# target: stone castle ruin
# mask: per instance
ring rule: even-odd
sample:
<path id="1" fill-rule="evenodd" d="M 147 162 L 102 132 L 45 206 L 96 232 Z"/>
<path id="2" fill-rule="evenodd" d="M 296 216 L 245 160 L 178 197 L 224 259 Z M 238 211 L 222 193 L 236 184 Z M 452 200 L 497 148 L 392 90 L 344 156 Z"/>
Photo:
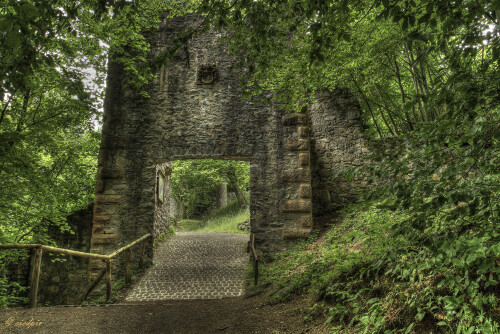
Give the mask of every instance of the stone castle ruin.
<path id="1" fill-rule="evenodd" d="M 322 91 L 317 97 L 319 102 L 307 106 L 304 112 L 292 114 L 281 112 L 277 106 L 260 104 L 241 97 L 240 74 L 234 67 L 234 59 L 220 42 L 222 33 L 209 31 L 191 38 L 146 88 L 151 98 L 144 98 L 137 92 L 123 88 L 124 72 L 120 65 L 109 63 L 102 139 L 99 157 L 95 202 L 93 207 L 74 214 L 68 220 L 77 235 L 56 233 L 59 246 L 71 249 L 106 255 L 150 232 L 155 237 L 169 228 L 169 217 L 176 209 L 169 190 L 171 169 L 170 162 L 181 159 L 229 159 L 250 161 L 250 229 L 255 238 L 256 249 L 261 254 L 280 250 L 309 235 L 319 217 L 333 212 L 353 199 L 356 186 L 337 176 L 340 172 L 363 164 L 365 149 L 360 107 L 357 100 L 346 90 Z M 44 256 L 39 303 L 73 304 L 82 293 L 103 264 L 99 261 L 70 257 L 69 263 L 53 264 L 51 256 Z M 151 57 L 169 49 L 178 31 L 199 25 L 200 16 L 187 16 L 163 21 L 158 30 L 150 33 Z M 9 270 L 9 277 L 24 284 L 29 272 L 27 266 Z M 146 254 L 151 261 L 153 250 L 151 239 Z"/>
<path id="2" fill-rule="evenodd" d="M 243 98 L 239 84 L 239 73 L 234 67 L 234 60 L 220 42 L 221 34 L 212 30 L 191 38 L 147 87 L 150 98 L 143 98 L 139 93 L 123 88 L 124 70 L 117 64 L 109 64 L 104 119 L 92 227 L 91 252 L 107 254 L 147 233 L 159 234 L 167 229 L 169 213 L 168 192 L 170 160 L 205 158 L 245 160 L 251 162 L 250 211 L 251 232 L 255 235 L 256 247 L 261 254 L 282 249 L 297 238 L 306 237 L 312 230 L 315 217 L 338 208 L 350 197 L 350 185 L 335 178 L 339 171 L 362 164 L 364 150 L 360 108 L 356 99 L 346 91 L 324 92 L 318 96 L 318 102 L 308 106 L 306 113 L 286 114 L 276 106 L 258 104 Z M 148 36 L 152 56 L 168 49 L 180 27 L 192 27 L 198 24 L 199 16 L 188 16 L 163 21 L 158 30 Z M 90 271 L 95 270 L 100 263 L 90 261 Z M 152 245 L 147 253 L 152 257 Z"/>

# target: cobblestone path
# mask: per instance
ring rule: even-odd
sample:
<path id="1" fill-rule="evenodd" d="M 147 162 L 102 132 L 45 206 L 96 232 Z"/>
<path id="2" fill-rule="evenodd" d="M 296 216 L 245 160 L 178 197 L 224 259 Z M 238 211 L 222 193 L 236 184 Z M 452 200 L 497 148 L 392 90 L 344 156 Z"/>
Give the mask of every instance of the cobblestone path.
<path id="1" fill-rule="evenodd" d="M 154 264 L 135 286 L 126 298 L 126 301 L 150 301 L 174 299 L 217 299 L 227 297 L 233 297 L 242 295 L 244 291 L 244 275 L 249 259 L 246 249 L 249 238 L 248 234 L 177 232 L 175 236 L 168 239 L 156 248 L 153 260 Z"/>

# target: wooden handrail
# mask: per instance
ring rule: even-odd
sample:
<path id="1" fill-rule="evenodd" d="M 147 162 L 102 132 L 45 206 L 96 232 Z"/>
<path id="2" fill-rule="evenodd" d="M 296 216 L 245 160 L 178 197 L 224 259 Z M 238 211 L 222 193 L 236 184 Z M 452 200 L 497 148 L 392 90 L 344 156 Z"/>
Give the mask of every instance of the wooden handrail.
<path id="1" fill-rule="evenodd" d="M 13 249 L 36 249 L 34 254 L 35 258 L 34 265 L 31 276 L 30 288 L 29 307 L 36 307 L 36 302 L 42 254 L 44 250 L 53 253 L 60 253 L 73 256 L 98 259 L 102 260 L 106 262 L 106 266 L 98 277 L 86 290 L 84 295 L 79 300 L 79 305 L 98 284 L 104 275 L 105 273 L 107 287 L 106 300 L 109 301 L 111 294 L 111 260 L 124 251 L 127 251 L 126 262 L 126 281 L 131 282 L 130 259 L 130 248 L 152 236 L 151 234 L 146 234 L 140 238 L 121 248 L 109 255 L 105 255 L 71 250 L 38 244 L 8 244 L 0 245 L 0 250 Z M 142 268 L 144 249 L 145 244 L 143 244 L 140 261 L 140 265 Z"/>
<path id="2" fill-rule="evenodd" d="M 108 256 L 110 259 L 117 256 L 117 255 L 126 250 L 134 246 L 140 242 L 146 239 L 151 236 L 151 234 L 147 234 L 142 237 L 123 247 L 114 252 Z"/>
<path id="3" fill-rule="evenodd" d="M 132 247 L 151 236 L 151 234 L 147 234 L 114 252 L 109 255 L 105 255 L 86 252 L 83 252 L 66 249 L 38 244 L 0 244 L 0 250 L 9 249 L 36 249 L 40 248 L 46 251 L 54 253 L 60 253 L 68 255 L 89 258 L 93 258 L 105 260 L 109 260 L 115 257 L 119 254 L 127 249 Z"/>

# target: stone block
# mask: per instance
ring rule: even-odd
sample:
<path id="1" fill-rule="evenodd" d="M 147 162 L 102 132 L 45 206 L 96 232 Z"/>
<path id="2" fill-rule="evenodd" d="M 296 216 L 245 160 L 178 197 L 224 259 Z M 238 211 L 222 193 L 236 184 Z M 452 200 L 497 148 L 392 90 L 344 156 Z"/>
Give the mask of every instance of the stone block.
<path id="1" fill-rule="evenodd" d="M 116 245 L 117 243 L 117 236 L 114 234 L 93 234 L 92 239 L 92 247 L 95 245 Z"/>
<path id="2" fill-rule="evenodd" d="M 309 228 L 299 228 L 297 229 L 284 229 L 282 232 L 282 238 L 286 240 L 286 239 L 290 239 L 307 238 L 312 230 Z"/>
<path id="3" fill-rule="evenodd" d="M 300 217 L 300 226 L 303 228 L 312 228 L 313 222 L 312 215 L 305 215 Z"/>
<path id="4" fill-rule="evenodd" d="M 309 154 L 310 153 L 299 153 L 298 157 L 299 159 L 299 166 L 302 167 L 308 167 L 310 165 Z"/>
<path id="5" fill-rule="evenodd" d="M 97 233 L 99 234 L 104 233 L 104 224 L 96 224 L 94 223 L 92 227 L 92 233 L 95 234 L 93 233 Z"/>
<path id="6" fill-rule="evenodd" d="M 283 200 L 281 206 L 281 212 L 284 213 L 310 213 L 312 209 L 312 204 L 310 200 Z"/>
<path id="7" fill-rule="evenodd" d="M 52 285 L 47 287 L 47 291 L 52 294 L 55 294 L 59 292 L 59 286 L 55 285 Z"/>
<path id="8" fill-rule="evenodd" d="M 124 177 L 124 168 L 120 167 L 99 167 L 98 170 L 98 178 L 107 179 L 120 179 Z"/>
<path id="9" fill-rule="evenodd" d="M 308 139 L 298 138 L 300 139 L 296 139 L 288 138 L 286 146 L 286 150 L 294 152 L 295 151 L 308 151 L 309 149 L 309 141 Z"/>
<path id="10" fill-rule="evenodd" d="M 307 125 L 307 116 L 304 114 L 298 113 L 294 113 L 292 114 L 287 114 L 282 117 L 282 122 L 284 126 L 292 126 L 303 125 Z"/>
<path id="11" fill-rule="evenodd" d="M 110 215 L 94 215 L 93 219 L 93 223 L 96 224 L 106 224 L 110 223 L 112 216 Z"/>
<path id="12" fill-rule="evenodd" d="M 309 127 L 305 126 L 299 126 L 298 129 L 298 137 L 301 138 L 309 138 Z"/>
<path id="13" fill-rule="evenodd" d="M 331 201 L 331 197 L 329 192 L 328 189 L 320 189 L 319 191 L 318 189 L 317 197 L 318 201 L 323 205 L 328 205 Z"/>
<path id="14" fill-rule="evenodd" d="M 97 194 L 95 198 L 95 203 L 97 204 L 116 203 L 120 203 L 121 201 L 121 196 L 119 195 L 113 195 L 101 194 Z"/>
<path id="15" fill-rule="evenodd" d="M 286 170 L 283 173 L 282 177 L 282 181 L 285 183 L 309 183 L 311 179 L 310 171 L 309 168 L 298 168 L 294 169 Z"/>
<path id="16" fill-rule="evenodd" d="M 104 192 L 104 181 L 98 179 L 96 183 L 96 193 L 100 193 Z"/>
<path id="17" fill-rule="evenodd" d="M 129 137 L 127 136 L 117 136 L 107 135 L 102 137 L 101 145 L 101 150 L 103 149 L 102 148 L 113 149 L 125 149 L 128 147 L 129 143 Z"/>
<path id="18" fill-rule="evenodd" d="M 311 198 L 312 193 L 311 189 L 311 185 L 309 184 L 301 184 L 299 188 L 299 196 L 302 198 Z"/>

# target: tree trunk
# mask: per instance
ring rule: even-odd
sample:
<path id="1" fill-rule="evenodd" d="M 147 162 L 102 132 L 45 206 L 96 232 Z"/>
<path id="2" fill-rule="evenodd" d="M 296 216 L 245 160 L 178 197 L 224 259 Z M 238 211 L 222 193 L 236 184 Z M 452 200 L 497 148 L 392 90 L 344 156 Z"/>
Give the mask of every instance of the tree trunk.
<path id="1" fill-rule="evenodd" d="M 229 175 L 230 184 L 235 190 L 236 195 L 238 202 L 240 206 L 246 206 L 247 204 L 245 197 L 243 193 L 239 187 L 235 169 L 232 167 L 230 171 L 228 177 Z"/>
<path id="2" fill-rule="evenodd" d="M 223 184 L 220 184 L 217 190 L 217 198 L 216 196 L 217 204 L 217 208 L 219 208 L 219 209 L 224 207 L 227 206 L 227 184 L 225 183 L 221 183 Z"/>

